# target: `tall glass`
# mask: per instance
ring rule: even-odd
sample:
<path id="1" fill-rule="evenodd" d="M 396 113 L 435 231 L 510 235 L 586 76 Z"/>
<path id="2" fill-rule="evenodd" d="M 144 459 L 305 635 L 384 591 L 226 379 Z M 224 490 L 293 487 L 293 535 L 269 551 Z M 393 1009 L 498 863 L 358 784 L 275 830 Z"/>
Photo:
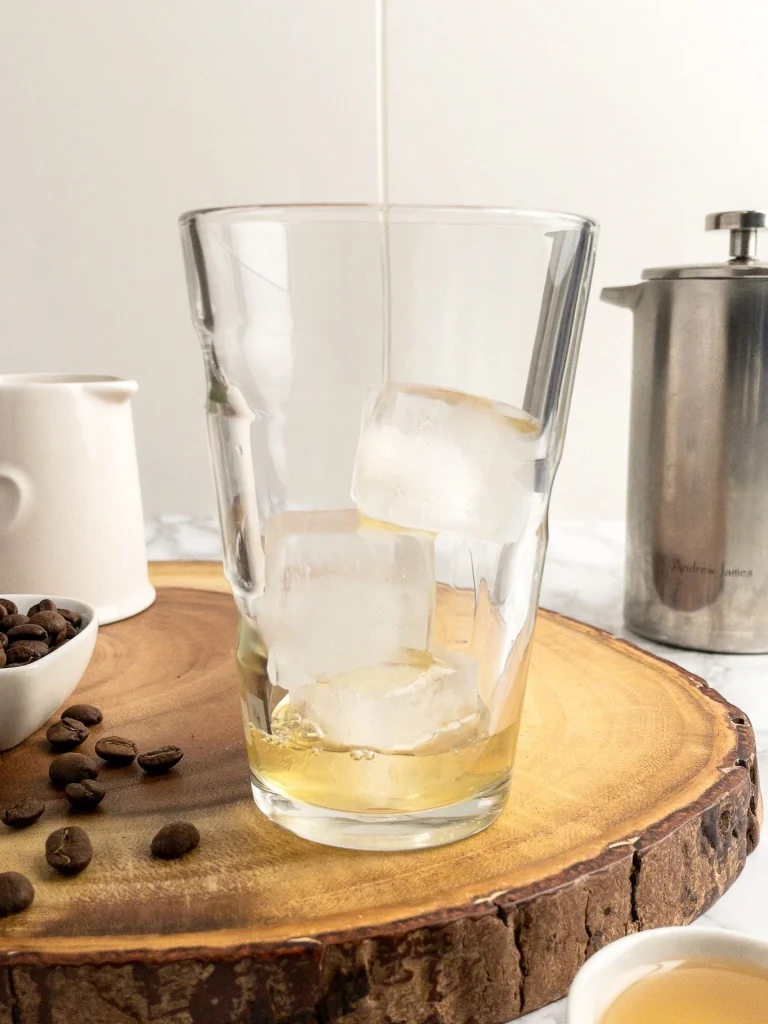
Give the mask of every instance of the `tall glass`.
<path id="1" fill-rule="evenodd" d="M 496 820 L 508 797 L 547 535 L 548 498 L 562 447 L 594 252 L 596 224 L 573 215 L 498 209 L 350 206 L 234 207 L 188 213 L 180 219 L 191 301 L 207 372 L 209 437 L 229 579 L 241 616 L 238 662 L 254 799 L 267 817 L 305 838 L 351 848 L 400 849 L 438 845 L 473 834 Z"/>

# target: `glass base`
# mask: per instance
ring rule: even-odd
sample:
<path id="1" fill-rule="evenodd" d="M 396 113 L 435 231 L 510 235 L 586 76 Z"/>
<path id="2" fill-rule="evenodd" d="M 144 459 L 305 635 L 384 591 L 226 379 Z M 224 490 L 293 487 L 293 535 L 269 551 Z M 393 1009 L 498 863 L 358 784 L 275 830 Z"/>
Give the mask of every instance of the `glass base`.
<path id="1" fill-rule="evenodd" d="M 263 782 L 252 774 L 252 791 L 257 806 L 273 822 L 298 836 L 320 844 L 350 849 L 377 851 L 400 851 L 435 847 L 451 843 L 478 833 L 493 823 L 505 806 L 509 790 L 509 780 L 474 798 L 434 810 L 408 813 L 366 814 L 324 808 L 303 802 L 265 788 Z"/>

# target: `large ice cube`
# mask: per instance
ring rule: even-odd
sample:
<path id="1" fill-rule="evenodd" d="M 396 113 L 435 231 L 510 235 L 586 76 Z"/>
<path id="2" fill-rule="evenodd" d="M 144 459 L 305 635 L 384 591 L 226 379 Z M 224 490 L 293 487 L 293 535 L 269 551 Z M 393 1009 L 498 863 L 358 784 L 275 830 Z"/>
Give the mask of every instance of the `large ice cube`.
<path id="1" fill-rule="evenodd" d="M 403 652 L 399 660 L 342 673 L 325 681 L 304 685 L 291 694 L 291 704 L 307 722 L 314 726 L 323 744 L 345 748 L 397 753 L 419 750 L 437 751 L 467 740 L 469 734 L 480 739 L 488 725 L 484 707 L 478 701 L 477 664 L 475 658 L 453 652 L 436 650 L 434 656 L 425 651 Z"/>
<path id="2" fill-rule="evenodd" d="M 397 657 L 402 648 L 425 649 L 430 645 L 435 596 L 433 542 L 429 535 L 394 530 L 386 525 L 362 524 L 356 511 L 288 512 L 273 515 L 267 523 L 265 540 L 266 592 L 256 603 L 257 623 L 270 651 L 270 680 L 289 691 L 305 684 L 307 678 L 327 677 Z"/>
<path id="3" fill-rule="evenodd" d="M 516 543 L 496 544 L 445 532 L 435 537 L 436 589 L 436 608 L 432 643 L 471 654 L 479 662 L 478 685 L 480 697 L 489 709 L 494 732 L 499 719 L 507 717 L 511 691 L 520 675 L 535 615 L 544 544 L 543 509 L 532 505 L 529 517 Z"/>
<path id="4" fill-rule="evenodd" d="M 526 522 L 531 502 L 542 502 L 543 496 L 535 492 L 535 461 L 540 454 L 540 425 L 532 416 L 510 406 L 443 389 L 391 384 L 372 388 L 366 400 L 353 475 L 352 497 L 362 515 L 412 529 L 434 532 L 454 530 L 471 537 L 502 542 L 516 540 Z"/>

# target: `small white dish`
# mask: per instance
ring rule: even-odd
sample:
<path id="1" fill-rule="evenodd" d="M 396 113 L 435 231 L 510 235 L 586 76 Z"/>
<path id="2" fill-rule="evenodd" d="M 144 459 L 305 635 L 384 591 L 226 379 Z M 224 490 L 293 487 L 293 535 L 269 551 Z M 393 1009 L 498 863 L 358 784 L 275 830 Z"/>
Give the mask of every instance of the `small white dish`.
<path id="1" fill-rule="evenodd" d="M 607 1010 L 627 988 L 648 974 L 653 965 L 663 962 L 701 958 L 715 958 L 730 961 L 739 966 L 749 966 L 768 971 L 768 942 L 743 934 L 717 928 L 671 927 L 642 932 L 617 940 L 596 953 L 579 971 L 571 986 L 567 1003 L 567 1024 L 599 1024 Z"/>
<path id="2" fill-rule="evenodd" d="M 79 613 L 84 624 L 80 633 L 57 650 L 34 662 L 24 665 L 12 665 L 0 668 L 0 752 L 12 748 L 27 738 L 44 724 L 53 713 L 72 693 L 83 676 L 92 656 L 98 632 L 98 620 L 93 606 L 71 598 L 51 596 L 56 605 Z M 20 613 L 26 614 L 29 608 L 50 595 L 25 595 L 3 594 L 18 606 Z"/>

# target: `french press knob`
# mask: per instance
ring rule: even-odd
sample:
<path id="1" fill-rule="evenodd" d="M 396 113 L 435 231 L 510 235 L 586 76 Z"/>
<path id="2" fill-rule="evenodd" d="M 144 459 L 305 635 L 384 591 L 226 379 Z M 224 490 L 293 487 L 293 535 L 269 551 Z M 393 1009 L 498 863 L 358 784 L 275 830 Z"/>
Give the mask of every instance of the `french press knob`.
<path id="1" fill-rule="evenodd" d="M 749 211 L 735 211 L 715 213 L 707 215 L 705 222 L 705 230 L 730 230 L 730 255 L 732 261 L 747 261 L 756 259 L 757 253 L 757 230 L 768 228 L 768 212 L 751 210 Z"/>

